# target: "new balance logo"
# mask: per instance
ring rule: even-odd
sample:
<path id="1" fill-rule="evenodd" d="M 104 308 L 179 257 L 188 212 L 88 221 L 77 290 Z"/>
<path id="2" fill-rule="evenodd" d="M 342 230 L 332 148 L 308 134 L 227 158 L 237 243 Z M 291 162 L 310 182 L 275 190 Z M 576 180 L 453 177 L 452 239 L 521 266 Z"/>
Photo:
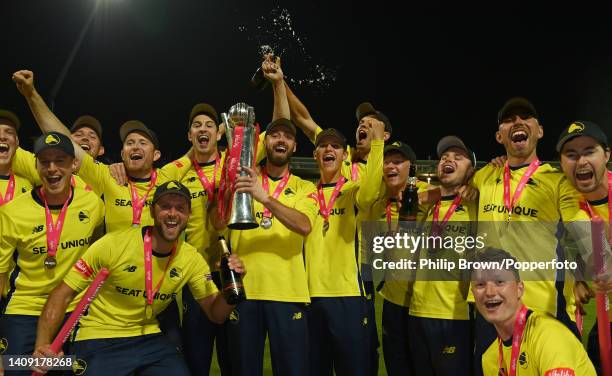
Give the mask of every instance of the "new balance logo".
<path id="1" fill-rule="evenodd" d="M 44 225 L 40 225 L 38 226 L 34 226 L 32 233 L 33 234 L 38 233 L 43 231 L 44 227 Z"/>
<path id="2" fill-rule="evenodd" d="M 456 350 L 456 347 L 454 346 L 447 346 L 442 350 L 442 354 L 454 354 Z"/>
<path id="3" fill-rule="evenodd" d="M 292 319 L 295 320 L 299 320 L 303 318 L 302 312 L 296 312 L 295 314 L 294 312 Z"/>
<path id="4" fill-rule="evenodd" d="M 137 267 L 138 266 L 128 265 L 122 270 L 125 271 L 132 273 L 136 271 Z"/>

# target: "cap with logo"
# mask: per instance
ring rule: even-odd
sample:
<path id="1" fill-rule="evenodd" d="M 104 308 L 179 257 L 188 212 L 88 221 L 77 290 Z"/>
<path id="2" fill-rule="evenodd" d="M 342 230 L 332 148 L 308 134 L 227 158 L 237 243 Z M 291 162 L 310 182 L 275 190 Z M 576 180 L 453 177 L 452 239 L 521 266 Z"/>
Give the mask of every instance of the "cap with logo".
<path id="1" fill-rule="evenodd" d="M 67 136 L 63 134 L 56 132 L 49 132 L 42 135 L 35 141 L 34 146 L 34 154 L 37 156 L 42 152 L 49 149 L 57 149 L 61 150 L 73 158 L 75 155 L 74 147 L 71 139 Z"/>
<path id="2" fill-rule="evenodd" d="M 323 139 L 327 137 L 334 138 L 341 144 L 343 148 L 346 148 L 347 144 L 347 142 L 345 136 L 338 130 L 334 128 L 327 128 L 318 134 L 315 140 L 315 147 L 319 147 L 318 146 Z"/>
<path id="3" fill-rule="evenodd" d="M 188 188 L 181 183 L 175 180 L 170 181 L 166 182 L 161 185 L 157 187 L 153 197 L 152 203 L 155 204 L 162 196 L 170 194 L 175 194 L 184 197 L 187 201 L 190 207 L 191 205 L 191 196 Z"/>
<path id="4" fill-rule="evenodd" d="M 389 118 L 382 112 L 375 109 L 372 104 L 368 102 L 364 102 L 359 105 L 356 110 L 356 115 L 357 121 L 361 121 L 362 118 L 368 115 L 372 115 L 385 124 L 385 131 L 392 134 L 392 127 Z"/>
<path id="5" fill-rule="evenodd" d="M 444 137 L 438 142 L 436 150 L 438 158 L 441 158 L 442 154 L 452 147 L 456 147 L 466 152 L 471 163 L 474 168 L 476 165 L 476 157 L 474 152 L 466 146 L 464 142 L 457 136 L 450 135 Z"/>
<path id="6" fill-rule="evenodd" d="M 296 135 L 296 128 L 292 121 L 288 119 L 283 118 L 279 118 L 269 123 L 266 129 L 266 133 L 269 133 L 274 129 L 278 127 L 284 127 L 288 128 L 293 135 Z"/>
<path id="7" fill-rule="evenodd" d="M 148 128 L 143 122 L 136 120 L 131 120 L 124 123 L 120 128 L 120 136 L 122 143 L 123 143 L 129 134 L 138 131 L 144 133 L 154 145 L 156 149 L 159 149 L 159 144 L 158 139 L 154 131 Z"/>
<path id="8" fill-rule="evenodd" d="M 408 145 L 400 141 L 396 141 L 384 147 L 384 156 L 391 152 L 398 152 L 405 156 L 412 164 L 416 163 L 416 155 L 412 148 Z"/>
<path id="9" fill-rule="evenodd" d="M 608 147 L 608 140 L 606 135 L 597 124 L 587 121 L 575 121 L 568 126 L 564 130 L 560 135 L 556 147 L 557 152 L 561 152 L 563 145 L 572 139 L 579 136 L 589 136 L 597 141 L 605 147 Z"/>
<path id="10" fill-rule="evenodd" d="M 19 119 L 16 114 L 10 111 L 2 109 L 0 109 L 0 119 L 4 119 L 9 120 L 11 124 L 6 124 L 12 126 L 17 130 L 19 130 L 21 124 Z"/>
<path id="11" fill-rule="evenodd" d="M 503 119 L 510 113 L 519 109 L 525 111 L 525 113 L 530 115 L 535 118 L 539 118 L 536 110 L 532 103 L 526 99 L 522 97 L 515 97 L 508 100 L 502 107 L 499 111 L 497 116 L 498 124 L 501 124 Z"/>
<path id="12" fill-rule="evenodd" d="M 217 124 L 219 123 L 218 118 L 218 114 L 216 110 L 210 105 L 206 103 L 199 103 L 194 105 L 190 113 L 189 122 L 190 126 L 195 117 L 201 114 L 204 114 L 208 116 Z"/>
<path id="13" fill-rule="evenodd" d="M 97 134 L 98 138 L 102 139 L 102 127 L 100 122 L 94 117 L 90 115 L 83 115 L 76 119 L 74 123 L 70 129 L 71 133 L 75 132 L 79 129 L 86 127 L 92 129 Z"/>

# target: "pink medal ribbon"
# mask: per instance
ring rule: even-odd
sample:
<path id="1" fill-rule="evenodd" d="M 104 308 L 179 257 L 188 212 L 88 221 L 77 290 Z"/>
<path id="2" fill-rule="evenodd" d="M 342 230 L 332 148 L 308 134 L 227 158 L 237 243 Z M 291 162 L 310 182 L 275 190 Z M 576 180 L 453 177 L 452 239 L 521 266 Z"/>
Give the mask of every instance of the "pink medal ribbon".
<path id="1" fill-rule="evenodd" d="M 351 172 L 351 179 L 352 181 L 356 181 L 359 179 L 359 175 L 358 162 L 354 162 L 352 163 Z"/>
<path id="2" fill-rule="evenodd" d="M 325 198 L 322 185 L 320 182 L 317 188 L 317 199 L 319 206 L 322 217 L 323 215 L 324 222 L 323 229 L 324 233 L 328 230 L 329 226 L 329 218 L 334 204 L 336 200 L 339 195 L 341 189 L 346 182 L 346 180 L 342 175 L 335 186 L 331 196 L 328 204 L 326 206 Z"/>
<path id="3" fill-rule="evenodd" d="M 207 193 L 207 202 L 209 206 L 214 198 L 214 191 L 216 180 L 217 173 L 220 163 L 220 159 L 218 155 L 216 157 L 214 170 L 212 178 L 212 181 L 209 181 L 201 168 L 198 163 L 195 159 L 192 160 L 192 164 L 196 172 L 203 187 Z"/>
<path id="4" fill-rule="evenodd" d="M 39 188 L 39 195 L 42 199 L 45 207 L 46 227 L 47 249 L 47 258 L 43 261 L 46 268 L 50 269 L 54 268 L 57 264 L 55 256 L 58 248 L 61 234 L 63 227 L 68 205 L 72 198 L 73 192 L 72 188 L 70 188 L 70 192 L 68 198 L 64 203 L 59 215 L 58 216 L 56 224 L 53 223 L 53 218 L 47 202 L 43 187 Z"/>
<path id="5" fill-rule="evenodd" d="M 136 187 L 132 183 L 131 181 L 129 182 L 131 191 L 131 195 L 133 212 L 132 226 L 137 227 L 140 225 L 142 212 L 147 198 L 150 192 L 155 185 L 157 180 L 157 174 L 155 169 L 153 169 L 151 174 L 150 183 L 148 189 L 143 197 L 139 197 Z"/>
<path id="6" fill-rule="evenodd" d="M 174 244 L 168 261 L 164 269 L 163 275 L 154 289 L 153 288 L 152 256 L 152 243 L 151 228 L 149 227 L 146 231 L 143 239 L 144 247 L 145 280 L 146 300 L 145 314 L 147 319 L 150 319 L 153 315 L 152 307 L 155 296 L 160 289 L 168 269 L 176 252 L 176 243 Z"/>
<path id="7" fill-rule="evenodd" d="M 503 351 L 502 340 L 498 336 L 499 360 L 499 374 L 503 376 L 516 376 L 517 363 L 524 330 L 526 325 L 527 313 L 527 307 L 523 304 L 515 321 L 513 333 L 509 375 L 506 375 L 504 369 Z"/>
<path id="8" fill-rule="evenodd" d="M 508 211 L 508 222 L 510 221 L 512 213 L 514 206 L 518 201 L 521 195 L 523 190 L 530 178 L 535 172 L 540 165 L 540 161 L 536 158 L 533 162 L 530 163 L 527 169 L 521 178 L 515 192 L 511 200 L 510 195 L 511 197 L 510 191 L 511 189 L 510 184 L 511 176 L 510 169 L 508 163 L 505 164 L 504 169 L 504 204 Z"/>
<path id="9" fill-rule="evenodd" d="M 454 199 L 450 207 L 446 213 L 441 223 L 439 221 L 439 213 L 441 204 L 441 200 L 437 201 L 434 208 L 432 222 L 432 235 L 437 236 L 441 235 L 444 227 L 454 213 L 461 202 L 461 198 L 458 194 Z"/>
<path id="10" fill-rule="evenodd" d="M 14 195 L 15 185 L 15 181 L 14 174 L 11 172 L 9 175 L 9 180 L 8 184 L 7 189 L 4 196 L 4 198 L 0 192 L 0 206 L 1 206 L 9 202 L 13 199 Z"/>
<path id="11" fill-rule="evenodd" d="M 287 172 L 282 179 L 278 185 L 273 193 L 272 198 L 277 199 L 287 184 L 291 174 L 290 172 Z M 262 186 L 265 191 L 269 194 L 269 186 L 267 170 L 265 167 L 262 172 Z M 268 208 L 264 207 L 262 223 L 267 217 L 267 221 L 271 220 L 272 216 L 271 212 Z"/>

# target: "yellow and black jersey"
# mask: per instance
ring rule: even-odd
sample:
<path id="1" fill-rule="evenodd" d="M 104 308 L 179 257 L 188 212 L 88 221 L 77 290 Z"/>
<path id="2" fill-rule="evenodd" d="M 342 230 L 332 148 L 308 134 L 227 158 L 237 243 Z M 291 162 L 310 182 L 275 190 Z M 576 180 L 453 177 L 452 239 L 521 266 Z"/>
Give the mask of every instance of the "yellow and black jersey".
<path id="1" fill-rule="evenodd" d="M 133 211 L 132 206 L 131 188 L 129 184 L 123 185 L 118 185 L 110 173 L 109 166 L 96 162 L 90 155 L 85 155 L 79 170 L 79 175 L 84 181 L 90 185 L 97 194 L 104 196 L 104 201 L 106 209 L 106 232 L 111 232 L 123 229 L 132 226 Z M 188 167 L 176 168 L 171 170 L 157 169 L 157 176 L 156 187 L 171 180 L 180 180 L 180 172 L 188 170 Z M 147 196 L 142 212 L 140 225 L 145 226 L 153 224 L 149 209 L 155 190 L 154 186 Z M 150 178 L 142 179 L 131 178 L 140 198 L 146 194 L 149 189 L 151 183 Z"/>
<path id="2" fill-rule="evenodd" d="M 31 182 L 26 178 L 19 175 L 13 175 L 15 184 L 14 188 L 13 199 L 31 190 L 33 186 Z M 10 180 L 10 175 L 0 175 L 0 194 L 3 200 L 5 199 L 5 194 L 7 190 Z M 4 202 L 5 205 L 8 202 Z M 0 206 L 2 205 L 0 202 Z"/>
<path id="3" fill-rule="evenodd" d="M 261 227 L 249 230 L 231 230 L 230 235 L 232 250 L 239 255 L 248 269 L 243 281 L 247 297 L 253 300 L 265 300 L 289 302 L 306 302 L 310 301 L 303 255 L 304 236 L 287 229 L 277 218 L 272 218 L 272 226 L 268 230 Z M 317 201 L 310 196 L 316 189 L 313 183 L 291 175 L 284 190 L 280 194 L 277 200 L 284 205 L 295 209 L 303 213 L 309 218 L 311 225 L 315 222 L 318 210 Z M 270 195 L 274 192 L 282 178 L 268 177 Z M 259 222 L 263 216 L 263 205 L 254 200 L 254 208 L 256 218 Z M 257 178 L 261 185 L 261 175 Z"/>
<path id="4" fill-rule="evenodd" d="M 372 148 L 365 173 L 359 183 L 348 181 L 344 184 L 335 202 L 329 218 L 329 228 L 324 232 L 324 218 L 320 211 L 312 224 L 312 232 L 306 237 L 305 250 L 309 289 L 311 297 L 329 297 L 358 296 L 363 294 L 360 267 L 361 262 L 359 249 L 356 244 L 355 239 L 358 223 L 358 211 L 369 211 L 371 206 L 382 192 L 380 192 L 380 182 L 382 178 L 382 158 L 384 145 L 382 141 L 375 143 Z M 336 183 L 322 185 L 323 194 L 327 205 L 335 188 Z M 312 199 L 317 200 L 316 190 L 312 195 Z"/>
<path id="5" fill-rule="evenodd" d="M 29 181 L 30 181 L 32 186 L 41 185 L 42 183 L 36 168 L 36 158 L 34 154 L 19 147 L 17 149 L 12 162 L 12 166 L 15 173 L 20 175 Z M 73 185 L 78 188 L 90 191 L 93 190 L 92 185 L 87 184 L 76 172 L 73 176 Z"/>
<path id="6" fill-rule="evenodd" d="M 454 320 L 469 320 L 469 313 L 467 299 L 469 288 L 469 276 L 462 274 L 458 268 L 451 271 L 432 271 L 427 269 L 419 268 L 417 271 L 410 303 L 410 315 L 418 317 Z M 464 237 L 472 236 L 476 233 L 477 208 L 475 203 L 460 203 L 444 226 L 439 236 L 444 237 Z M 466 248 L 458 248 L 454 249 L 419 249 L 419 258 L 427 258 L 433 261 L 440 259 L 457 263 L 460 258 L 469 259 L 473 251 Z M 443 196 L 440 201 L 439 215 L 438 222 L 442 220 L 450 208 L 456 196 Z M 432 223 L 434 216 L 432 207 L 427 212 L 422 232 L 427 235 L 432 233 Z"/>
<path id="7" fill-rule="evenodd" d="M 173 165 L 182 168 L 186 165 L 190 167 L 185 173 L 180 181 L 188 188 L 191 194 L 191 212 L 185 233 L 185 237 L 186 241 L 197 249 L 204 257 L 209 265 L 213 268 L 215 264 L 220 258 L 220 252 L 217 241 L 218 233 L 209 222 L 207 214 L 208 202 L 208 192 L 203 186 L 196 171 L 192 166 L 192 162 L 188 157 L 183 157 L 165 166 L 163 170 L 169 170 Z M 215 160 L 207 163 L 200 163 L 199 166 L 209 181 L 212 181 L 215 170 Z M 225 153 L 221 153 L 219 165 L 217 169 L 215 181 L 215 196 L 220 181 Z"/>
<path id="8" fill-rule="evenodd" d="M 488 165 L 476 172 L 470 184 L 479 190 L 479 206 L 478 210 L 479 234 L 484 235 L 485 245 L 506 250 L 520 261 L 536 261 L 549 262 L 554 259 L 562 260 L 566 257 L 560 244 L 560 221 L 571 221 L 577 218 L 579 195 L 562 173 L 548 164 L 542 164 L 529 179 L 518 201 L 514 206 L 510 221 L 508 221 L 508 211 L 504 204 L 504 168 Z M 573 289 L 573 277 L 568 273 L 557 273 L 554 269 L 534 271 L 525 283 L 525 292 L 523 299 L 526 306 L 536 311 L 546 312 L 556 317 L 561 315 L 559 301 L 563 301 L 568 315 L 574 320 L 575 304 Z M 511 168 L 511 195 L 514 195 L 517 186 L 528 166 L 527 165 Z"/>
<path id="9" fill-rule="evenodd" d="M 104 207 L 102 201 L 92 192 L 74 187 L 72 199 L 68 206 L 56 256 L 57 266 L 52 269 L 44 268 L 44 261 L 47 256 L 47 245 L 45 208 L 35 189 L 17 198 L 0 208 L 0 273 L 7 273 L 12 269 L 11 261 L 15 260 L 15 266 L 10 274 L 9 281 L 8 303 L 6 309 L 6 314 L 35 315 L 40 314 L 50 292 L 64 277 L 67 272 L 93 241 L 92 237 L 100 232 L 104 218 Z M 49 207 L 55 223 L 63 205 Z M 70 306 L 71 311 L 76 304 L 75 300 Z"/>
<path id="10" fill-rule="evenodd" d="M 527 320 L 520 347 L 516 376 L 595 376 L 596 372 L 581 342 L 567 328 L 564 324 L 546 315 L 531 311 Z M 498 342 L 494 341 L 483 355 L 482 362 L 482 368 L 485 376 L 501 376 L 499 360 L 499 347 Z M 511 360 L 512 338 L 508 341 L 503 341 L 503 374 L 509 375 L 509 365 Z"/>
<path id="11" fill-rule="evenodd" d="M 409 281 L 405 274 L 398 276 L 394 276 L 392 271 L 387 270 L 383 287 L 379 292 L 385 299 L 394 304 L 405 307 L 409 307 L 412 293 L 413 283 Z M 390 203 L 391 227 L 389 231 L 394 227 L 393 223 L 397 223 L 399 215 L 399 207 L 397 199 L 384 197 L 377 200 L 372 206 L 370 211 L 363 216 L 363 220 L 378 221 L 387 222 L 387 216 L 386 211 L 388 200 Z M 426 182 L 417 181 L 417 185 L 418 193 L 426 190 L 428 186 Z M 420 206 L 417 220 L 420 221 L 426 214 L 426 208 Z M 371 249 L 361 250 L 365 253 L 372 253 Z M 366 248 L 370 245 L 364 245 Z"/>
<path id="12" fill-rule="evenodd" d="M 199 300 L 216 293 L 217 289 L 212 280 L 209 268 L 202 256 L 190 245 L 182 241 L 178 245 L 159 290 L 155 295 L 152 309 L 154 314 L 148 318 L 145 311 L 146 299 L 143 237 L 146 228 L 129 228 L 107 234 L 92 245 L 70 270 L 63 281 L 75 291 L 82 291 L 88 287 L 96 273 L 102 268 L 107 268 L 111 273 L 89 308 L 88 314 L 80 320 L 76 340 L 141 336 L 160 332 L 159 326 L 155 316 L 164 310 L 174 299 L 183 286 L 188 285 L 195 299 Z M 157 286 L 170 259 L 171 253 L 160 254 L 153 250 L 152 264 L 153 286 Z"/>

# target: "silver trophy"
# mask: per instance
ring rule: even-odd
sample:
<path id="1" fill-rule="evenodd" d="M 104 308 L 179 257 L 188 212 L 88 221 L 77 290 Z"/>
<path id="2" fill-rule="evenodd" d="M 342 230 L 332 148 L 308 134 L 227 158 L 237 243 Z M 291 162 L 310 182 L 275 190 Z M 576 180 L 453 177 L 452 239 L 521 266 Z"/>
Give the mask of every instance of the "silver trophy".
<path id="1" fill-rule="evenodd" d="M 233 144 L 236 139 L 236 130 L 240 128 L 242 131 L 242 144 L 238 158 L 237 156 L 239 166 L 253 167 L 255 159 L 255 153 L 257 142 L 256 136 L 255 117 L 254 108 L 244 103 L 238 103 L 231 107 L 228 114 L 223 113 L 222 116 L 226 126 L 226 130 L 225 134 L 228 142 L 228 153 L 231 152 Z M 234 193 L 232 197 L 232 203 L 230 216 L 228 227 L 231 229 L 243 230 L 257 228 L 258 226 L 254 212 L 253 199 L 251 193 Z M 246 171 L 242 171 L 238 174 L 243 177 L 248 175 Z"/>

